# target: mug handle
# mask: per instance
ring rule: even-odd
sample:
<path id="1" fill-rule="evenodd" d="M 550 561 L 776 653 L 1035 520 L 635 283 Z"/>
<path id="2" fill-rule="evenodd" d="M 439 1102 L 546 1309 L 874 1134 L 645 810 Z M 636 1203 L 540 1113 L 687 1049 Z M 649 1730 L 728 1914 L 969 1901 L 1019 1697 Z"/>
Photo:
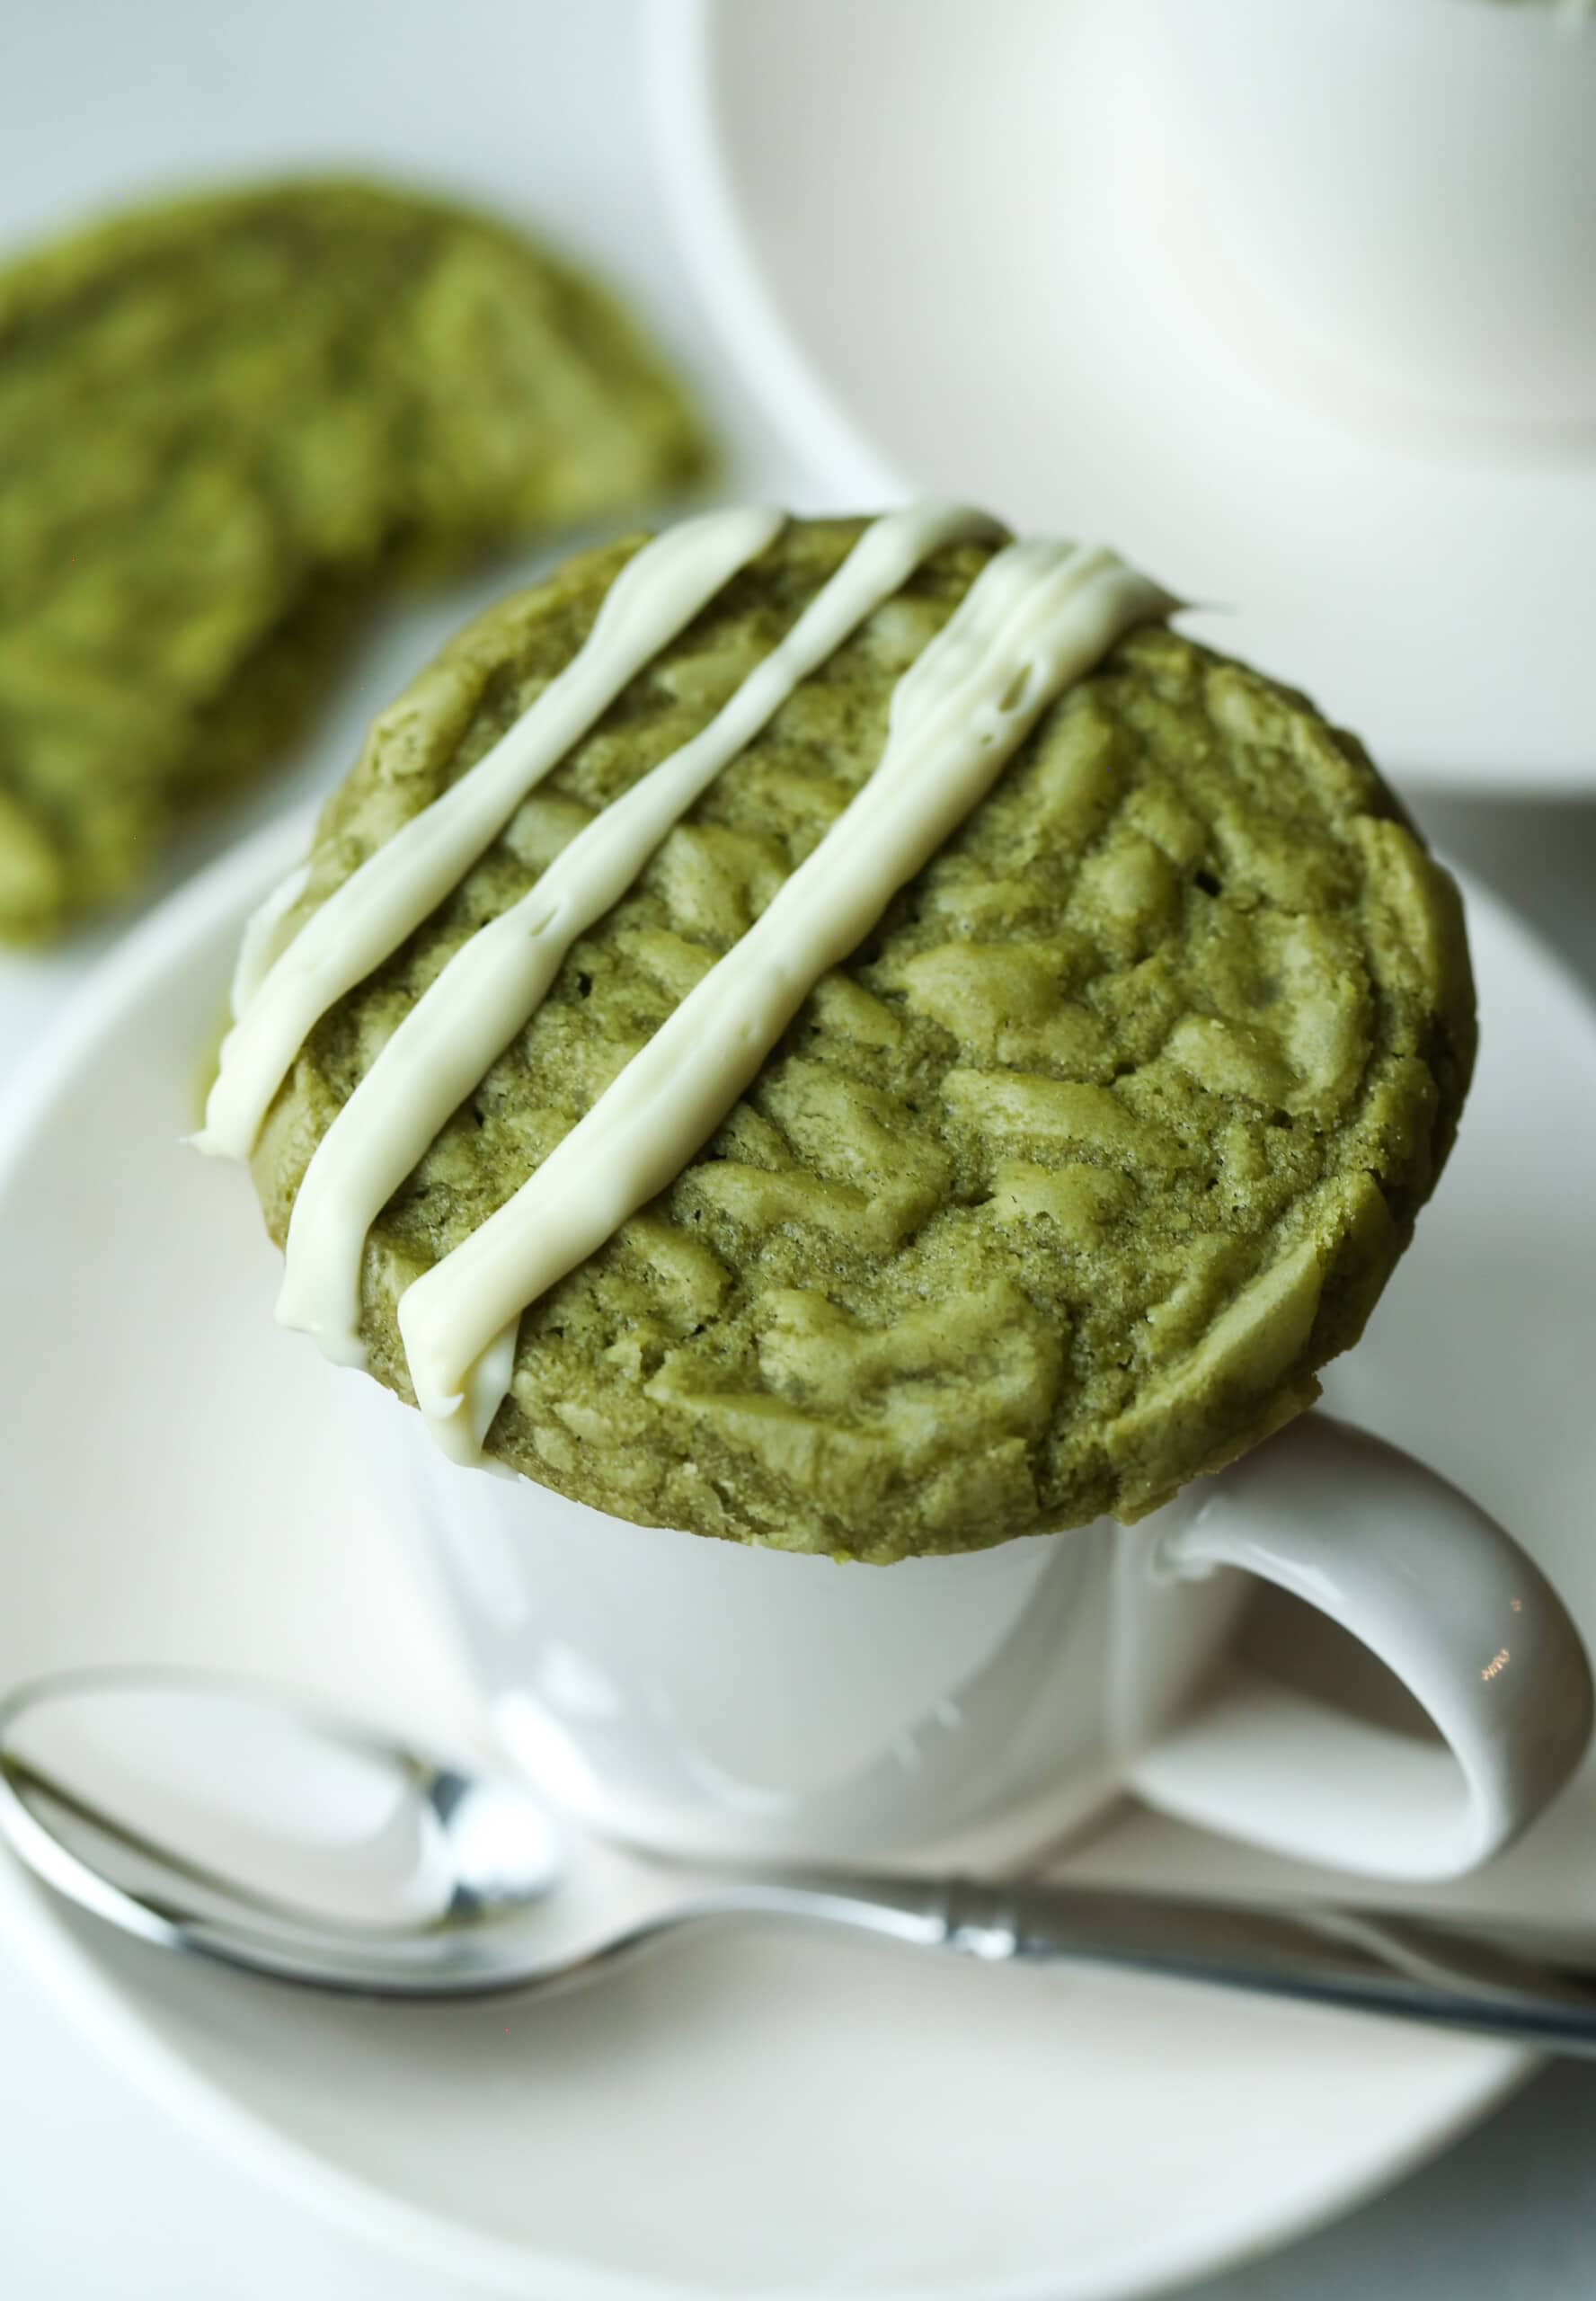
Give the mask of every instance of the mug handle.
<path id="1" fill-rule="evenodd" d="M 1195 1507 L 1157 1537 L 1151 1568 L 1161 1579 L 1203 1579 L 1219 1567 L 1240 1568 L 1299 1597 L 1351 1631 L 1405 1684 L 1439 1729 L 1441 1746 L 1343 1714 L 1310 1695 L 1233 1664 L 1131 1768 L 1129 1786 L 1151 1805 L 1182 1819 L 1305 1860 L 1389 1879 L 1442 1881 L 1477 1868 L 1521 1833 L 1569 1780 L 1587 1747 L 1592 1726 L 1592 1672 L 1581 1636 L 1544 1575 L 1496 1521 L 1447 1481 L 1393 1445 L 1317 1412 L 1223 1472 Z"/>

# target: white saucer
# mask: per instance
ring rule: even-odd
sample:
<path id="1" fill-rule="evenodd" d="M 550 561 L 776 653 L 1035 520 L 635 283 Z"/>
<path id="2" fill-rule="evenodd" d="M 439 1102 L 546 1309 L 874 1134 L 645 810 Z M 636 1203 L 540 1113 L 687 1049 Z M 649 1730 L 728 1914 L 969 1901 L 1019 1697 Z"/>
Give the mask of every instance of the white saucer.
<path id="1" fill-rule="evenodd" d="M 1246 363 L 1194 307 L 1157 244 L 1155 165 L 1129 60 L 1125 0 L 664 0 L 655 10 L 655 112 L 677 218 L 726 350 L 841 503 L 872 502 L 928 484 L 989 502 L 1019 525 L 1109 536 L 1187 597 L 1236 607 L 1202 621 L 1199 634 L 1313 691 L 1400 779 L 1485 791 L 1596 793 L 1596 717 L 1590 707 L 1590 629 L 1596 546 L 1596 454 L 1534 458 L 1498 445 L 1415 440 L 1355 429 Z"/>
<path id="2" fill-rule="evenodd" d="M 968 1968 L 842 1942 L 746 1932 L 682 1945 L 581 1994 L 519 2008 L 398 2010 L 320 2000 L 164 1959 L 69 1916 L 0 1864 L 0 1953 L 21 1956 L 154 2098 L 299 2201 L 485 2292 L 584 2301 L 826 2297 L 832 2301 L 1108 2301 L 1194 2277 L 1339 2211 L 1459 2132 L 1523 2073 L 1507 2049 L 1283 2007 L 1104 1977 Z M 324 1687 L 444 1736 L 474 1721 L 428 1577 L 375 1524 L 346 1444 L 351 1417 L 399 1410 L 271 1325 L 272 1263 L 242 1177 L 185 1150 L 197 1055 L 219 1008 L 242 915 L 299 848 L 305 825 L 288 822 L 233 855 L 146 923 L 89 987 L 11 1101 L 0 1153 L 0 1249 L 8 1319 L 0 1679 L 73 1661 L 203 1657 Z M 1473 899 L 1487 1052 L 1453 1174 L 1334 1401 L 1429 1454 L 1521 1530 L 1596 1629 L 1596 1559 L 1584 1541 L 1596 1448 L 1589 1401 L 1586 1280 L 1596 1248 L 1587 1152 L 1596 1124 L 1596 1018 L 1530 935 L 1492 902 Z M 1596 1906 L 1596 1781 L 1592 1779 L 1468 1897 L 1496 1907 Z M 1095 1873 L 1173 1878 L 1201 1888 L 1288 1870 L 1130 1812 L 1083 1857 Z"/>

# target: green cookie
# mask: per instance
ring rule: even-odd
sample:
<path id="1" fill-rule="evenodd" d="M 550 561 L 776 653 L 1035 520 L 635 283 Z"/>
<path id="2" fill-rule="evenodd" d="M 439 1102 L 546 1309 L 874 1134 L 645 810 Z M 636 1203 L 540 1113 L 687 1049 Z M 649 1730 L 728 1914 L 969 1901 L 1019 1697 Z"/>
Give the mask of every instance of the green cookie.
<path id="1" fill-rule="evenodd" d="M 1265 1435 L 1317 1396 L 1316 1368 L 1356 1339 L 1448 1155 L 1474 1057 L 1473 995 L 1459 901 L 1359 747 L 1291 692 L 1161 627 L 1135 633 L 1045 715 L 980 805 L 845 966 L 823 979 L 739 1106 L 676 1183 L 523 1318 L 512 1390 L 490 1435 L 490 1451 L 533 1479 L 630 1520 L 882 1562 L 1146 1510 Z M 962 598 L 989 554 L 967 545 L 941 552 L 787 703 L 664 843 L 632 892 L 574 946 L 545 1003 L 386 1208 L 367 1243 L 363 1320 L 376 1373 L 409 1395 L 395 1316 L 398 1293 L 510 1196 L 811 848 L 879 759 L 893 685 Z M 269 1115 L 253 1166 L 271 1234 L 280 1242 L 310 1154 L 405 1010 L 469 932 L 519 898 L 591 814 L 704 725 L 843 560 L 861 522 L 794 523 L 622 696 L 432 918 L 314 1031 Z M 479 620 L 385 715 L 321 826 L 303 916 L 484 751 L 575 653 L 634 543 L 586 555 Z"/>
<path id="2" fill-rule="evenodd" d="M 315 694 L 355 615 L 397 569 L 446 564 L 490 543 L 625 509 L 694 475 L 706 459 L 697 420 L 648 341 L 603 291 L 509 230 L 467 212 L 376 185 L 308 182 L 214 195 L 132 214 L 47 249 L 0 274 L 0 939 L 42 941 L 136 878 L 191 801 L 241 781 L 280 745 Z"/>

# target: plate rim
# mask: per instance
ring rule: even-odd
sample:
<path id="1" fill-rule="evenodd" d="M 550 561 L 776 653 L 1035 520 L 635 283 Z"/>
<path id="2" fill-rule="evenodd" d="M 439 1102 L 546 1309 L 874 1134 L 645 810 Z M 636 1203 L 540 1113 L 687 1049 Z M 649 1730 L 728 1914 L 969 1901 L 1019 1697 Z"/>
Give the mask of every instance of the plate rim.
<path id="1" fill-rule="evenodd" d="M 380 2250 L 518 2301 L 703 2301 L 692 2288 L 543 2254 L 398 2197 L 379 2182 L 334 2165 L 194 2065 L 118 1982 L 113 1969 L 32 1882 L 8 1870 L 0 1879 L 0 1938 L 11 1940 L 82 2034 L 182 2128 L 293 2201 Z M 0 1223 L 11 1192 L 56 1098 L 116 1019 L 140 1004 L 181 955 L 273 884 L 301 853 L 316 811 L 298 806 L 227 851 L 151 912 L 97 964 L 0 1092 Z M 1110 2281 L 1045 2279 L 917 2288 L 917 2301 L 1133 2301 L 1270 2253 L 1379 2195 L 1447 2148 L 1518 2090 L 1540 2066 L 1538 2058 L 1504 2045 L 1458 2078 L 1444 2109 L 1423 2123 L 1400 2150 L 1326 2182 L 1319 2174 L 1273 2202 L 1265 2218 L 1223 2233 L 1159 2234 L 1123 2258 Z M 1512 906 L 1463 874 L 1466 899 L 1575 997 L 1596 1034 L 1596 1002 L 1564 960 Z M 829 2301 L 907 2301 L 902 2285 L 833 2290 Z M 804 2301 L 801 2292 L 770 2288 L 765 2301 Z"/>

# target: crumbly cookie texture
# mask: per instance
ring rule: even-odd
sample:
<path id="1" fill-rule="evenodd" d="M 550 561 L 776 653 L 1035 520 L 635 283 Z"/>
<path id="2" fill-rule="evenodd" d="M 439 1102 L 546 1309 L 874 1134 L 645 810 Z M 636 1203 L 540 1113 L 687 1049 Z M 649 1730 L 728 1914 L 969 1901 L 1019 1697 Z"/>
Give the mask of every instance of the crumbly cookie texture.
<path id="1" fill-rule="evenodd" d="M 1357 744 L 1293 693 L 1163 628 L 1134 635 L 1050 712 L 964 828 L 898 897 L 869 943 L 820 983 L 750 1090 L 675 1184 L 524 1317 L 511 1394 L 490 1433 L 490 1452 L 532 1479 L 635 1522 L 881 1563 L 1148 1509 L 1268 1435 L 1317 1396 L 1316 1368 L 1356 1339 L 1448 1155 L 1474 1057 L 1473 995 L 1459 899 Z M 971 585 L 987 553 L 964 546 L 943 552 L 789 703 L 669 839 L 631 894 L 573 949 L 547 1001 L 385 1211 L 368 1241 L 363 1300 L 375 1373 L 408 1396 L 395 1316 L 399 1293 L 511 1193 L 815 845 L 880 755 L 892 686 Z M 280 1242 L 310 1153 L 399 1017 L 466 936 L 518 898 L 591 814 L 705 724 L 845 556 L 860 522 L 797 523 L 637 680 L 430 922 L 316 1028 L 270 1112 L 253 1167 L 271 1233 Z M 634 542 L 582 558 L 475 622 L 382 717 L 319 830 L 306 911 L 483 753 L 572 656 Z"/>
<path id="2" fill-rule="evenodd" d="M 399 569 L 445 564 L 491 542 L 634 506 L 694 475 L 705 453 L 696 420 L 650 344 L 596 286 L 493 222 L 399 191 L 353 182 L 304 182 L 214 195 L 137 212 L 41 251 L 0 274 L 0 941 L 42 942 L 134 880 L 191 802 L 240 780 L 283 743 L 320 688 L 359 608 Z"/>

